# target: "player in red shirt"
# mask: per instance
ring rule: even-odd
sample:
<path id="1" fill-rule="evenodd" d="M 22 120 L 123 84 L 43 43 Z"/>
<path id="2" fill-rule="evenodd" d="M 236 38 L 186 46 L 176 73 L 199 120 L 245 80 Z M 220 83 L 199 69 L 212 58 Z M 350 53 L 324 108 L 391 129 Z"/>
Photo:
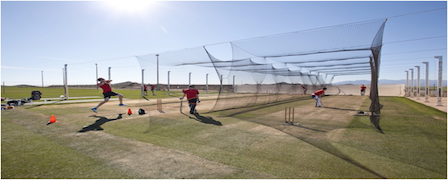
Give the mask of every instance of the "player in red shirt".
<path id="1" fill-rule="evenodd" d="M 123 95 L 113 92 L 111 87 L 110 84 L 110 82 L 113 80 L 106 80 L 102 78 L 99 78 L 98 81 L 100 81 L 97 85 L 103 89 L 104 101 L 103 101 L 96 106 L 96 107 L 90 109 L 96 113 L 97 113 L 97 109 L 102 105 L 109 101 L 110 97 L 114 96 L 118 96 L 120 101 L 119 106 L 128 106 L 122 103 L 123 97 Z"/>
<path id="2" fill-rule="evenodd" d="M 154 92 L 155 86 L 154 85 L 150 85 L 151 87 L 152 94 L 155 95 Z"/>
<path id="3" fill-rule="evenodd" d="M 361 88 L 361 96 L 364 96 L 366 88 L 367 88 L 367 87 L 363 85 L 359 88 Z"/>
<path id="4" fill-rule="evenodd" d="M 195 86 L 194 85 L 190 85 L 188 90 L 183 90 L 184 95 L 180 98 L 181 100 L 186 96 L 189 103 L 190 109 L 190 114 L 195 114 L 197 113 L 195 107 L 196 109 L 196 104 L 200 102 L 199 97 L 199 91 L 193 87 Z"/>
<path id="5" fill-rule="evenodd" d="M 323 105 L 321 100 L 322 94 L 323 96 L 327 88 L 325 87 L 313 93 L 312 96 L 316 101 L 316 103 L 315 107 L 323 107 Z"/>

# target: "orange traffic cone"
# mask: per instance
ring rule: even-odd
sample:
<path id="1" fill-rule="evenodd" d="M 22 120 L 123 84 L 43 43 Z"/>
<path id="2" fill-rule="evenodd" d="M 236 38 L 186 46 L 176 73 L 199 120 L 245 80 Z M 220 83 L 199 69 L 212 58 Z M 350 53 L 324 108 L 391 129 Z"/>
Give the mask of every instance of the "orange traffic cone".
<path id="1" fill-rule="evenodd" d="M 55 117 L 53 114 L 50 119 L 50 120 L 47 125 L 53 123 L 57 122 Z"/>
<path id="2" fill-rule="evenodd" d="M 132 112 L 130 108 L 128 109 L 128 113 L 126 114 L 131 115 L 132 113 Z"/>

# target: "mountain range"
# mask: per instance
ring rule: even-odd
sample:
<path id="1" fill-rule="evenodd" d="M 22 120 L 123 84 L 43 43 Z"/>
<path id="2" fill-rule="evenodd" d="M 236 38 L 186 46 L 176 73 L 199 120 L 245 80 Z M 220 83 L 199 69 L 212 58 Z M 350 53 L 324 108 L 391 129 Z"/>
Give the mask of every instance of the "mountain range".
<path id="1" fill-rule="evenodd" d="M 337 85 L 356 84 L 356 85 L 361 84 L 370 84 L 370 80 L 355 80 L 353 81 L 343 81 L 335 83 L 333 83 L 331 84 Z M 378 79 L 378 84 L 406 84 L 406 79 L 400 80 L 396 80 L 380 79 L 379 81 Z M 437 80 L 429 80 L 429 86 L 437 86 Z M 421 80 L 420 81 L 420 86 L 425 86 L 425 80 L 423 79 Z M 443 80 L 443 86 L 447 86 L 447 80 Z M 414 83 L 416 87 L 417 85 L 417 80 L 414 80 Z M 411 85 L 411 80 L 409 80 L 409 85 Z"/>

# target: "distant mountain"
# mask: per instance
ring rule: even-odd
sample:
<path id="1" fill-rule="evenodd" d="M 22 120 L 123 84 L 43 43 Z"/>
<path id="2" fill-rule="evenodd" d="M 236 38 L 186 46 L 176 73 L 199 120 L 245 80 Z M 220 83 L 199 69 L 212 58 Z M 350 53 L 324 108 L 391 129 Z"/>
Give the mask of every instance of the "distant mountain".
<path id="1" fill-rule="evenodd" d="M 353 84 L 357 85 L 362 84 L 370 84 L 370 80 L 357 80 L 353 81 L 345 81 L 334 83 L 331 84 L 338 85 Z M 379 81 L 378 79 L 378 84 L 406 84 L 406 79 L 400 80 L 394 80 L 380 79 Z M 437 80 L 429 80 L 429 85 L 432 86 L 437 86 Z M 420 81 L 420 86 L 425 86 L 426 81 L 423 79 L 421 80 Z M 447 86 L 447 80 L 443 80 L 443 86 Z M 417 85 L 417 80 L 414 80 L 414 83 L 416 87 Z M 409 85 L 411 84 L 411 80 L 409 80 Z"/>

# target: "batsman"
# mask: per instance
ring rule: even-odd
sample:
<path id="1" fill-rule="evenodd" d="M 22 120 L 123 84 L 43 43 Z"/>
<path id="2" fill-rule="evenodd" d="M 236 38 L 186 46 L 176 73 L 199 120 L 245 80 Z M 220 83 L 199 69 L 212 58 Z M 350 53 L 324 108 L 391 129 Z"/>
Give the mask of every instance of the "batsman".
<path id="1" fill-rule="evenodd" d="M 190 108 L 190 114 L 197 114 L 196 109 L 196 104 L 200 102 L 199 97 L 199 91 L 196 89 L 195 89 L 194 85 L 190 85 L 188 89 L 187 90 L 183 90 L 184 95 L 180 98 L 182 100 L 186 95 Z"/>
<path id="2" fill-rule="evenodd" d="M 312 94 L 312 98 L 316 100 L 316 104 L 315 107 L 323 107 L 323 105 L 321 99 L 321 98 L 324 94 L 327 88 L 325 87 L 317 91 Z"/>

